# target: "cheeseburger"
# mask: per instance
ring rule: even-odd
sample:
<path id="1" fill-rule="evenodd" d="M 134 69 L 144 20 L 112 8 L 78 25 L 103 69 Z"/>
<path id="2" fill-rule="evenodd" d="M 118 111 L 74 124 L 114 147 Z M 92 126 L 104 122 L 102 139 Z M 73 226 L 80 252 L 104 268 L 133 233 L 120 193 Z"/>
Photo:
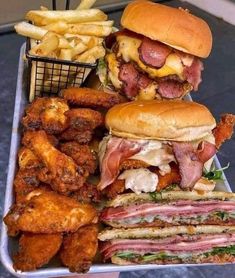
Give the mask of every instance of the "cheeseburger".
<path id="1" fill-rule="evenodd" d="M 216 126 L 216 121 L 208 109 L 203 105 L 193 102 L 178 100 L 152 100 L 146 101 L 138 100 L 117 105 L 111 108 L 106 115 L 105 122 L 106 126 L 109 131 L 109 135 L 104 138 L 100 144 L 99 149 L 99 154 L 101 177 L 98 187 L 99 190 L 105 190 L 108 196 L 112 199 L 116 194 L 130 191 L 139 194 L 142 192 L 152 192 L 159 191 L 172 184 L 177 184 L 183 189 L 213 190 L 215 185 L 213 178 L 213 172 L 210 171 L 212 159 L 220 145 L 227 139 L 231 137 L 233 127 L 235 120 L 234 115 L 229 114 L 225 114 L 222 118 L 221 122 Z"/>
<path id="2" fill-rule="evenodd" d="M 122 93 L 129 99 L 138 99 L 151 100 L 155 98 L 162 99 L 172 99 L 181 98 L 192 90 L 197 91 L 199 83 L 201 82 L 201 72 L 204 68 L 200 58 L 206 58 L 210 53 L 212 46 L 212 35 L 209 27 L 205 21 L 189 13 L 189 11 L 181 8 L 174 8 L 148 1 L 139 0 L 131 3 L 125 9 L 121 19 L 122 30 L 112 34 L 106 39 L 106 47 L 110 50 L 103 61 L 99 63 L 99 75 L 102 83 L 106 86 L 113 88 Z"/>

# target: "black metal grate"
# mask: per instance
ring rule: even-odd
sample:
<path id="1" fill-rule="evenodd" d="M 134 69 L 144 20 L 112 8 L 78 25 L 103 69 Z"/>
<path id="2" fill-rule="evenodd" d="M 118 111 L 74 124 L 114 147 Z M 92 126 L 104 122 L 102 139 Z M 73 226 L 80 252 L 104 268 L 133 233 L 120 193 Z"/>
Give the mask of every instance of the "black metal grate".
<path id="1" fill-rule="evenodd" d="M 31 101 L 38 96 L 53 96 L 58 95 L 61 89 L 67 88 L 72 86 L 77 87 L 81 86 L 92 69 L 96 68 L 97 63 L 90 64 L 63 60 L 52 58 L 35 56 L 30 54 L 29 51 L 31 49 L 30 40 L 31 39 L 27 38 L 26 45 L 26 56 L 28 60 L 28 67 L 29 73 L 28 83 L 29 93 L 30 91 L 29 100 Z M 66 0 L 65 6 L 66 10 L 69 9 L 70 1 Z M 53 9 L 56 9 L 56 0 L 52 0 L 52 5 Z"/>

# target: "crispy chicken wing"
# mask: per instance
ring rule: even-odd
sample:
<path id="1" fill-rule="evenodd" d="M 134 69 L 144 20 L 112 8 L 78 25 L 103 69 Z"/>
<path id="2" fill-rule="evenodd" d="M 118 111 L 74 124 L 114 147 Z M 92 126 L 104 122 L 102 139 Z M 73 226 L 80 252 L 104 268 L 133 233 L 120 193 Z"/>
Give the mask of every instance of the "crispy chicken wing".
<path id="1" fill-rule="evenodd" d="M 97 225 L 91 225 L 80 228 L 76 233 L 70 234 L 64 237 L 62 248 L 60 252 L 60 257 L 64 265 L 69 267 L 70 272 L 79 272 L 77 273 L 83 272 L 83 273 L 88 271 L 95 256 L 97 251 L 98 245 L 98 229 Z"/>
<path id="2" fill-rule="evenodd" d="M 62 94 L 64 98 L 64 99 L 68 100 L 69 103 L 77 105 L 84 107 L 99 108 L 104 108 L 108 109 L 110 108 L 116 104 L 123 102 L 122 97 L 117 93 L 109 93 L 102 91 L 97 90 L 88 88 L 68 88 L 63 91 Z"/>
<path id="3" fill-rule="evenodd" d="M 62 241 L 62 234 L 37 234 L 25 233 L 21 235 L 19 242 L 19 251 L 13 257 L 13 266 L 15 270 L 27 271 L 31 271 L 36 269 L 48 263 L 53 256 L 57 253 L 61 245 Z"/>
<path id="4" fill-rule="evenodd" d="M 95 155 L 91 150 L 88 145 L 81 145 L 74 141 L 70 142 L 62 143 L 60 146 L 60 150 L 64 153 L 72 158 L 78 166 L 80 166 L 86 170 L 91 174 L 93 174 L 94 173 L 97 166 L 96 156 Z"/>
<path id="5" fill-rule="evenodd" d="M 14 180 L 14 188 L 16 203 L 23 203 L 28 193 L 38 188 L 40 182 L 37 176 L 37 169 L 33 168 L 29 169 L 20 169 L 17 173 Z"/>
<path id="6" fill-rule="evenodd" d="M 88 130 L 82 131 L 84 130 L 79 130 L 72 128 L 68 128 L 60 135 L 59 139 L 63 141 L 75 141 L 79 143 L 80 144 L 85 144 L 89 143 L 92 139 L 93 132 L 92 130 Z"/>
<path id="7" fill-rule="evenodd" d="M 68 125 L 67 118 L 64 114 L 69 108 L 66 101 L 60 98 L 49 98 L 43 97 L 45 98 L 37 98 L 30 104 L 26 110 L 26 115 L 23 117 L 22 122 L 23 126 L 28 130 L 44 129 L 47 133 L 52 134 L 56 134 L 60 133 L 65 129 L 66 129 Z"/>
<path id="8" fill-rule="evenodd" d="M 74 198 L 78 201 L 83 201 L 81 202 L 89 203 L 93 202 L 97 203 L 101 201 L 101 195 L 100 191 L 98 191 L 96 186 L 92 184 L 86 183 L 77 191 L 73 193 L 72 193 L 71 197 Z"/>
<path id="9" fill-rule="evenodd" d="M 217 125 L 213 131 L 213 136 L 214 134 L 216 147 L 218 150 L 222 144 L 228 139 L 230 139 L 233 133 L 233 129 L 235 124 L 235 115 L 231 114 L 223 114 L 220 121 Z"/>
<path id="10" fill-rule="evenodd" d="M 89 204 L 82 204 L 71 198 L 51 191 L 37 190 L 29 193 L 27 200 L 24 204 L 14 205 L 4 219 L 5 224 L 11 229 L 13 227 L 17 230 L 35 233 L 47 233 L 49 234 L 65 232 L 75 232 L 79 228 L 85 225 L 97 222 L 97 211 Z"/>
<path id="11" fill-rule="evenodd" d="M 35 156 L 35 155 L 29 148 L 25 147 L 21 147 L 19 150 L 18 155 L 18 162 L 20 169 L 28 169 L 40 167 L 42 166 L 42 164 L 39 160 L 37 156 Z"/>
<path id="12" fill-rule="evenodd" d="M 33 152 L 43 163 L 46 167 L 48 171 L 47 175 L 43 175 L 47 177 L 46 180 L 41 180 L 44 182 L 49 183 L 54 190 L 65 194 L 76 190 L 83 185 L 87 175 L 84 170 L 76 165 L 72 158 L 62 153 L 53 146 L 49 141 L 45 132 L 46 131 L 29 131 L 25 133 L 22 141 L 24 145 L 30 148 Z"/>
<path id="13" fill-rule="evenodd" d="M 68 118 L 68 122 L 70 127 L 73 128 L 80 130 L 92 130 L 99 126 L 103 125 L 104 123 L 104 119 L 103 115 L 99 112 L 91 109 L 85 108 L 78 108 L 76 109 L 71 109 L 66 112 L 65 113 L 65 114 Z"/>

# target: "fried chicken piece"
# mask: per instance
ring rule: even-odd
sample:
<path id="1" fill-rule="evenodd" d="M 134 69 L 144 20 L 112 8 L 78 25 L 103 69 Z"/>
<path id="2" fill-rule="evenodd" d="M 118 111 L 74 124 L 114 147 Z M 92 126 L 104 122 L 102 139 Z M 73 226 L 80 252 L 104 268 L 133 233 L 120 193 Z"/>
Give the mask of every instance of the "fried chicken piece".
<path id="1" fill-rule="evenodd" d="M 81 145 L 78 143 L 74 141 L 70 142 L 62 143 L 60 146 L 60 150 L 64 153 L 72 158 L 78 166 L 80 166 L 86 170 L 91 174 L 93 174 L 95 172 L 97 165 L 96 157 L 94 153 L 91 150 L 88 145 Z"/>
<path id="2" fill-rule="evenodd" d="M 96 254 L 98 247 L 98 229 L 97 225 L 91 225 L 80 228 L 76 233 L 70 234 L 64 237 L 62 248 L 60 252 L 60 257 L 64 265 L 68 267 L 71 272 L 84 273 L 88 271 Z"/>
<path id="3" fill-rule="evenodd" d="M 172 163 L 170 164 L 171 168 L 171 172 L 164 175 L 162 175 L 159 173 L 159 169 L 156 170 L 156 172 L 158 175 L 159 181 L 158 179 L 157 191 L 160 191 L 164 189 L 168 186 L 174 184 L 179 184 L 181 180 L 181 177 L 179 171 L 179 166 L 174 163 Z"/>
<path id="4" fill-rule="evenodd" d="M 100 191 L 98 191 L 96 186 L 92 184 L 86 183 L 80 188 L 76 192 L 72 193 L 71 197 L 77 200 L 85 203 L 89 203 L 93 202 L 97 203 L 101 201 L 101 196 Z"/>
<path id="5" fill-rule="evenodd" d="M 49 234 L 65 232 L 74 232 L 82 226 L 97 222 L 97 213 L 94 207 L 89 204 L 82 204 L 69 197 L 58 194 L 52 191 L 37 190 L 29 193 L 27 200 L 24 204 L 14 205 L 4 218 L 5 223 L 11 230 L 13 226 L 17 230 L 34 233 L 45 233 Z"/>
<path id="6" fill-rule="evenodd" d="M 36 269 L 48 263 L 51 259 L 58 251 L 62 243 L 62 234 L 37 234 L 25 233 L 21 235 L 19 242 L 19 251 L 13 257 L 13 266 L 15 270 L 27 271 L 31 271 Z"/>
<path id="7" fill-rule="evenodd" d="M 84 130 L 86 131 L 74 129 L 72 128 L 68 128 L 60 135 L 59 139 L 65 141 L 75 141 L 79 143 L 80 144 L 85 144 L 89 143 L 92 139 L 93 131 L 91 130 Z"/>
<path id="8" fill-rule="evenodd" d="M 123 161 L 120 166 L 119 168 L 121 172 L 121 170 L 137 169 L 141 168 L 145 168 L 149 167 L 149 165 L 143 161 L 135 159 L 128 159 L 124 161 Z"/>
<path id="9" fill-rule="evenodd" d="M 40 167 L 42 166 L 42 164 L 39 160 L 29 148 L 25 147 L 21 147 L 18 152 L 18 162 L 20 169 L 28 169 Z"/>
<path id="10" fill-rule="evenodd" d="M 113 183 L 103 190 L 102 193 L 106 195 L 109 199 L 113 199 L 119 195 L 117 194 L 123 193 L 125 190 L 125 180 L 116 179 Z"/>
<path id="11" fill-rule="evenodd" d="M 40 182 L 37 176 L 37 169 L 33 168 L 29 169 L 20 169 L 17 173 L 14 180 L 14 189 L 16 201 L 16 203 L 24 203 L 26 197 L 28 193 L 38 188 Z"/>
<path id="12" fill-rule="evenodd" d="M 78 108 L 76 109 L 71 109 L 66 112 L 65 113 L 65 114 L 68 118 L 69 125 L 72 129 L 73 128 L 80 130 L 92 130 L 99 126 L 100 126 L 104 124 L 104 119 L 103 115 L 99 112 L 91 109 L 85 108 Z"/>
<path id="13" fill-rule="evenodd" d="M 22 141 L 24 145 L 30 148 L 33 152 L 43 163 L 49 172 L 46 176 L 46 180 L 41 180 L 44 182 L 49 183 L 54 190 L 66 194 L 75 191 L 82 186 L 85 181 L 87 174 L 82 168 L 76 165 L 72 158 L 62 153 L 53 146 L 49 141 L 45 132 L 46 131 L 29 131 L 25 133 Z"/>
<path id="14" fill-rule="evenodd" d="M 217 149 L 219 149 L 224 142 L 232 137 L 234 125 L 235 125 L 235 115 L 231 114 L 225 114 L 221 116 L 221 120 L 213 130 L 213 134 L 215 138 L 215 144 Z"/>
<path id="15" fill-rule="evenodd" d="M 69 103 L 77 105 L 84 107 L 99 108 L 104 108 L 108 109 L 117 104 L 123 102 L 123 100 L 121 96 L 117 93 L 109 93 L 89 88 L 69 88 L 64 90 L 63 90 L 62 94 L 64 98 L 64 99 L 68 100 Z"/>
<path id="16" fill-rule="evenodd" d="M 36 98 L 26 109 L 26 115 L 23 117 L 22 122 L 23 126 L 28 130 L 44 129 L 47 133 L 52 134 L 56 134 L 60 133 L 68 127 L 67 117 L 63 114 L 70 109 L 65 100 L 60 98 L 49 98 L 43 97 L 45 98 Z"/>

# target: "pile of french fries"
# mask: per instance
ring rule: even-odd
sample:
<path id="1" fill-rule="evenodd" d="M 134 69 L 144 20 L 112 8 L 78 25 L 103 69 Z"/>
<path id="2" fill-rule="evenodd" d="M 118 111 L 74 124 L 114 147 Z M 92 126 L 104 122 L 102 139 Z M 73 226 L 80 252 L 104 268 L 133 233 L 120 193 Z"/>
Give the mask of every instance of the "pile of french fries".
<path id="1" fill-rule="evenodd" d="M 104 38 L 110 34 L 113 30 L 113 20 L 107 20 L 107 15 L 98 9 L 92 9 L 91 7 L 95 2 L 97 0 L 82 0 L 76 10 L 59 10 L 53 11 L 43 7 L 39 10 L 33 10 L 28 12 L 25 17 L 28 22 L 21 22 L 15 25 L 15 31 L 19 34 L 30 38 L 31 48 L 29 52 L 31 55 L 52 58 L 69 61 L 92 64 L 96 62 L 96 60 L 105 56 L 105 50 L 103 46 Z M 52 74 L 51 70 L 44 70 L 43 67 L 46 63 L 40 62 L 40 70 L 39 74 L 45 75 L 40 83 L 45 82 L 43 89 L 47 83 L 52 84 L 58 82 L 58 76 L 51 76 Z M 33 61 L 31 72 L 31 82 L 30 95 L 32 100 L 34 87 L 33 80 L 36 76 L 36 66 Z M 68 66 L 64 65 L 56 65 L 58 72 L 68 80 Z M 90 69 L 86 69 L 85 76 L 89 74 Z"/>

